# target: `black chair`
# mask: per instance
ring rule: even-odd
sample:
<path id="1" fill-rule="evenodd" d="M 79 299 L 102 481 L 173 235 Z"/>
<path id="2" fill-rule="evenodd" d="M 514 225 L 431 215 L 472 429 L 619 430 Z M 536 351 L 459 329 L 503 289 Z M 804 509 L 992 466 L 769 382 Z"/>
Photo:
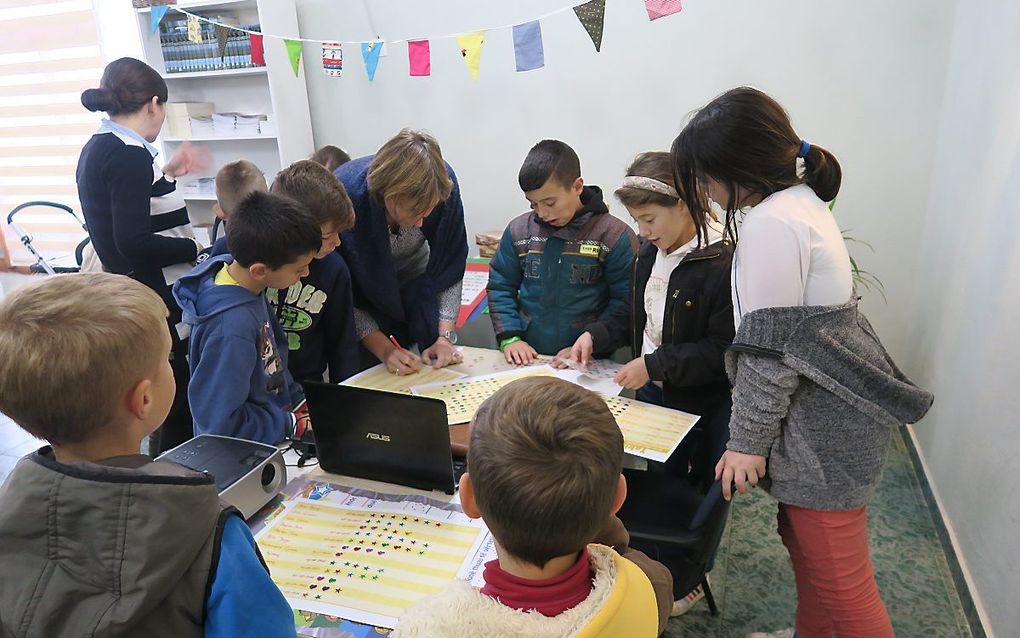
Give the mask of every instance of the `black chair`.
<path id="1" fill-rule="evenodd" d="M 721 482 L 712 480 L 714 466 L 724 451 L 728 436 L 729 402 L 708 420 L 691 457 L 692 474 L 682 476 L 670 471 L 650 471 L 624 470 L 628 486 L 628 496 L 619 514 L 630 535 L 630 545 L 662 563 L 670 570 L 673 580 L 674 599 L 681 599 L 701 584 L 711 615 L 718 615 L 717 606 L 706 576 L 713 568 L 715 555 L 727 522 L 730 503 L 722 497 Z"/>
<path id="2" fill-rule="evenodd" d="M 625 474 L 628 481 L 628 498 L 619 514 L 630 535 L 630 546 L 640 550 L 666 566 L 672 574 L 674 599 L 681 599 L 701 584 L 712 616 L 719 612 L 706 575 L 713 568 L 715 555 L 728 518 L 729 502 L 723 500 L 720 481 L 713 482 L 706 492 L 702 493 L 693 485 L 683 480 L 659 473 L 633 472 L 627 470 Z"/>

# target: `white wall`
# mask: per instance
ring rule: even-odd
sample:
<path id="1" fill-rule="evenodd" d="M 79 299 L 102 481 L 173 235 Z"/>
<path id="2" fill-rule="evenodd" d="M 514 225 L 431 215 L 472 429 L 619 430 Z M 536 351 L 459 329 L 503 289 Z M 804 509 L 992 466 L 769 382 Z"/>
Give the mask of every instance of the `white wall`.
<path id="1" fill-rule="evenodd" d="M 938 136 L 929 201 L 921 238 L 921 251 L 909 366 L 919 381 L 936 394 L 931 414 L 914 429 L 936 490 L 951 523 L 992 627 L 1001 636 L 1017 635 L 1020 617 L 1020 479 L 1015 468 L 1020 456 L 1020 393 L 1015 385 L 1020 377 L 1020 100 L 1020 3 L 997 0 L 975 0 L 960 4 L 956 14 L 946 92 Z"/>
<path id="2" fill-rule="evenodd" d="M 609 1 L 602 52 L 598 54 L 571 10 L 542 21 L 546 68 L 525 73 L 515 73 L 511 29 L 488 32 L 478 81 L 471 80 L 453 39 L 432 40 L 432 78 L 409 78 L 406 45 L 397 43 L 381 61 L 375 81 L 369 86 L 359 51 L 352 44 L 345 48 L 345 77 L 338 79 L 323 76 L 316 46 L 306 45 L 304 54 L 316 144 L 339 144 L 354 156 L 370 153 L 402 126 L 424 128 L 436 135 L 461 180 L 469 233 L 503 228 L 509 219 L 527 208 L 515 178 L 530 145 L 545 137 L 563 138 L 579 152 L 584 179 L 612 191 L 628 163 L 640 151 L 668 148 L 686 114 L 726 89 L 747 82 L 770 92 L 787 106 L 801 135 L 836 152 L 844 167 L 845 180 L 836 211 L 842 226 L 874 244 L 876 256 L 860 251 L 861 264 L 884 279 L 891 304 L 886 306 L 876 294 L 868 299 L 870 315 L 894 351 L 899 351 L 906 328 L 902 303 L 913 286 L 916 245 L 902 238 L 914 236 L 925 207 L 930 167 L 955 0 L 820 2 L 813 0 L 687 0 L 683 13 L 649 23 L 642 0 Z M 524 21 L 569 4 L 569 0 L 522 0 L 496 3 L 467 0 L 369 0 L 375 28 L 387 39 L 445 34 Z M 301 37 L 353 40 L 374 38 L 361 1 L 298 0 Z M 617 204 L 613 212 L 627 219 L 626 211 Z"/>

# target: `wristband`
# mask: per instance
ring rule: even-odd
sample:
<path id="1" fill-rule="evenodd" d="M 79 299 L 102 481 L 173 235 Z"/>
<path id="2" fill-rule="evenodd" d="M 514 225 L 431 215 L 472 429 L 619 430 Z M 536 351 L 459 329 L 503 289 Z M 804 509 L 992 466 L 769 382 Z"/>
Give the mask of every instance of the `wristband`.
<path id="1" fill-rule="evenodd" d="M 499 342 L 499 350 L 503 351 L 505 347 L 513 343 L 520 342 L 524 340 L 519 336 L 513 336 L 515 337 L 510 337 Z"/>

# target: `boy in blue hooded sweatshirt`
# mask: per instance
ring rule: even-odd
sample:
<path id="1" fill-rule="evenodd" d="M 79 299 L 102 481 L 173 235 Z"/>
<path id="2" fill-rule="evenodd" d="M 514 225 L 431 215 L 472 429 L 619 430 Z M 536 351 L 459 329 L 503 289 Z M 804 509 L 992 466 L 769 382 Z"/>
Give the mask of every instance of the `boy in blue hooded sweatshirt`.
<path id="1" fill-rule="evenodd" d="M 232 254 L 208 259 L 175 284 L 173 293 L 191 329 L 189 357 L 192 378 L 188 390 L 196 434 L 218 434 L 275 444 L 290 436 L 300 436 L 308 420 L 302 409 L 296 414 L 290 411 L 303 403 L 301 387 L 295 383 L 287 368 L 287 338 L 274 317 L 264 294 L 267 288 L 286 289 L 308 274 L 308 266 L 321 247 L 320 226 L 305 206 L 289 198 L 255 191 L 242 201 L 227 227 L 227 238 Z"/>

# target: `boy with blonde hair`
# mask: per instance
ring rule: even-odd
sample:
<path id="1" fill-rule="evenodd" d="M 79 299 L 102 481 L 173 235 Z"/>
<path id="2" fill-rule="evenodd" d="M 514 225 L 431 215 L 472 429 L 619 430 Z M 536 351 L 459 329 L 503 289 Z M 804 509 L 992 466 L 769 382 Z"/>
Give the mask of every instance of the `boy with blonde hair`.
<path id="1" fill-rule="evenodd" d="M 0 491 L 0 562 L 5 568 L 0 584 L 0 635 L 63 635 L 294 636 L 293 614 L 263 565 L 248 528 L 236 511 L 221 504 L 213 478 L 181 466 L 139 455 L 140 443 L 166 418 L 175 395 L 175 381 L 169 362 L 171 345 L 166 306 L 155 292 L 128 277 L 103 272 L 49 277 L 16 290 L 0 304 L 0 410 L 31 434 L 51 444 L 20 460 Z"/>
<path id="2" fill-rule="evenodd" d="M 560 379 L 539 377 L 517 380 L 497 392 L 480 407 L 471 426 L 467 472 L 460 481 L 460 499 L 466 515 L 484 520 L 495 540 L 498 559 L 485 564 L 485 586 L 478 591 L 462 580 L 454 581 L 448 589 L 419 603 L 400 619 L 393 638 L 451 638 L 468 635 L 539 638 L 556 636 L 653 637 L 663 633 L 672 603 L 672 579 L 666 567 L 627 547 L 629 537 L 616 515 L 626 496 L 626 482 L 622 475 L 623 437 L 606 403 L 590 391 Z"/>
<path id="3" fill-rule="evenodd" d="M 213 206 L 213 213 L 225 226 L 229 218 L 237 209 L 243 199 L 252 192 L 268 192 L 268 186 L 264 174 L 254 163 L 244 159 L 240 159 L 226 164 L 219 169 L 215 177 L 215 185 L 216 201 Z M 225 233 L 199 256 L 199 261 L 229 252 Z"/>

